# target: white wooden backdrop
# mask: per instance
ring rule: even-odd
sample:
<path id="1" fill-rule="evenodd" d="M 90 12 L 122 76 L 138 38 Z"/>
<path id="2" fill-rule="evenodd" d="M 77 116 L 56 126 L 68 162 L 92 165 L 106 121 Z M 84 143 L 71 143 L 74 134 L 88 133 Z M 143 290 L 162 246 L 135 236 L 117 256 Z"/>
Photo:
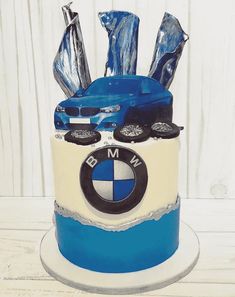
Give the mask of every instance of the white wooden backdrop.
<path id="1" fill-rule="evenodd" d="M 216 1 L 212 0 L 112 0 L 74 0 L 72 8 L 79 12 L 91 74 L 93 79 L 103 75 L 108 43 L 107 34 L 100 24 L 97 16 L 97 12 L 113 9 L 128 10 L 137 14 L 140 18 L 138 74 L 147 74 L 149 69 L 158 28 L 164 12 L 168 11 L 178 17 L 184 29 L 191 37 L 186 46 L 179 64 L 174 81 L 170 89 L 174 95 L 174 121 L 178 124 L 186 126 L 181 138 L 180 192 L 182 197 L 197 198 L 235 198 L 235 108 L 235 77 L 234 73 L 235 63 L 235 1 L 231 0 Z M 53 182 L 51 166 L 50 135 L 53 131 L 53 112 L 56 105 L 64 96 L 52 75 L 52 62 L 60 42 L 65 27 L 60 7 L 68 2 L 59 0 L 0 0 L 0 196 L 53 196 Z"/>

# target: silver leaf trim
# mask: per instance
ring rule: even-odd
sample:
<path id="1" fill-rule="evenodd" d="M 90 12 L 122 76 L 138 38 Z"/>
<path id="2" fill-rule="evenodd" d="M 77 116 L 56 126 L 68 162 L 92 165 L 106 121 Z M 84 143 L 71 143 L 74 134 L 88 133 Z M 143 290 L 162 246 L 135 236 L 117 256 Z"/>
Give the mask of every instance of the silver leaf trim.
<path id="1" fill-rule="evenodd" d="M 54 205 L 55 207 L 55 212 L 64 217 L 72 218 L 73 219 L 85 225 L 88 225 L 100 228 L 107 231 L 124 231 L 145 221 L 154 220 L 158 220 L 164 215 L 169 213 L 174 210 L 178 209 L 180 206 L 180 198 L 178 195 L 176 203 L 172 204 L 169 204 L 165 207 L 163 207 L 155 211 L 150 212 L 148 215 L 133 220 L 129 222 L 123 223 L 117 226 L 107 225 L 103 223 L 99 222 L 95 222 L 91 220 L 85 218 L 76 212 L 71 211 L 61 206 L 55 201 Z"/>

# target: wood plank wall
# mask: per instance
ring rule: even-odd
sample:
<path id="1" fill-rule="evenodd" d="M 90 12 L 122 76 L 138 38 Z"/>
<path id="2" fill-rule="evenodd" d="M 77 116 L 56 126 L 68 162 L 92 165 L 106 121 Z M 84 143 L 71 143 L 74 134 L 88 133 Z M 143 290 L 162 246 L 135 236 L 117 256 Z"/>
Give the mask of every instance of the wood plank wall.
<path id="1" fill-rule="evenodd" d="M 86 50 L 93 79 L 103 75 L 107 52 L 108 39 L 105 31 L 101 26 L 97 16 L 98 12 L 112 9 L 133 11 L 141 18 L 139 39 L 138 74 L 147 74 L 152 57 L 156 36 L 163 15 L 166 10 L 178 17 L 184 29 L 191 37 L 186 46 L 179 64 L 174 81 L 170 89 L 174 95 L 174 120 L 177 124 L 186 126 L 181 138 L 180 194 L 184 197 L 195 198 L 235 198 L 235 159 L 232 154 L 235 149 L 235 82 L 234 71 L 235 36 L 233 31 L 235 27 L 235 2 L 231 0 L 218 1 L 206 0 L 177 0 L 74 0 L 72 8 L 79 12 Z M 53 196 L 53 182 L 51 166 L 50 136 L 53 131 L 53 112 L 56 104 L 65 97 L 53 77 L 52 70 L 52 62 L 60 42 L 65 27 L 60 7 L 68 2 L 55 0 L 0 0 L 0 196 Z"/>

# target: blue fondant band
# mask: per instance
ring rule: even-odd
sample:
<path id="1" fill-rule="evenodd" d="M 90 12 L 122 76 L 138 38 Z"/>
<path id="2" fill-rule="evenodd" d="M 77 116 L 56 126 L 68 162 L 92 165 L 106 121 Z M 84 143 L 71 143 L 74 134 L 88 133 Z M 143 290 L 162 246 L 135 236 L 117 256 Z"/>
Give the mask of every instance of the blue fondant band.
<path id="1" fill-rule="evenodd" d="M 164 215 L 158 220 L 151 220 L 145 221 L 124 231 L 107 231 L 97 227 L 89 225 L 85 225 L 69 217 L 65 217 L 55 212 L 58 246 L 63 256 L 71 262 L 83 268 L 95 271 L 109 273 L 117 273 L 132 272 L 152 267 L 165 261 L 174 253 L 178 246 L 179 236 L 179 207 L 169 213 Z"/>

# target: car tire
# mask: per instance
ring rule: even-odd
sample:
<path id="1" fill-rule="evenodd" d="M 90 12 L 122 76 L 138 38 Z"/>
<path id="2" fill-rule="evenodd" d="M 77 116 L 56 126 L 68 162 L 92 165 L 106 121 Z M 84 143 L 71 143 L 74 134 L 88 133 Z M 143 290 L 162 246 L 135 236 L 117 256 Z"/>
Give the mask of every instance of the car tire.
<path id="1" fill-rule="evenodd" d="M 85 129 L 78 129 L 74 130 L 71 130 L 64 135 L 64 137 L 65 141 L 77 144 L 78 145 L 89 145 L 95 143 L 96 143 L 101 139 L 101 135 L 98 131 Z"/>
<path id="2" fill-rule="evenodd" d="M 121 142 L 125 142 L 129 143 L 134 142 L 142 142 L 146 140 L 150 137 L 151 131 L 149 127 L 143 126 L 137 123 L 131 123 L 129 124 L 125 124 L 118 127 L 114 130 L 114 138 L 119 141 Z"/>
<path id="3" fill-rule="evenodd" d="M 151 126 L 151 136 L 153 137 L 167 139 L 175 138 L 175 137 L 179 136 L 180 132 L 181 129 L 182 131 L 182 127 L 179 127 L 175 124 L 171 122 L 155 121 Z"/>

